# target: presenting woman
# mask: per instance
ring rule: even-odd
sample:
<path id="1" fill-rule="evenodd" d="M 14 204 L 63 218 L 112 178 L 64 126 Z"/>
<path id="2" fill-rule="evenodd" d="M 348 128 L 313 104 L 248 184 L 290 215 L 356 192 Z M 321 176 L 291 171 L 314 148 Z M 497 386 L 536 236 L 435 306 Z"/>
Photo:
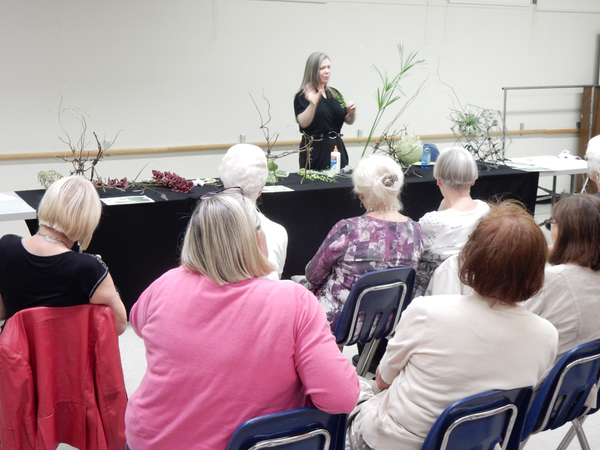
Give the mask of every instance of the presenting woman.
<path id="1" fill-rule="evenodd" d="M 405 310 L 376 373 L 377 387 L 383 391 L 360 404 L 358 413 L 350 424 L 347 437 L 351 448 L 363 450 L 419 450 L 432 425 L 444 409 L 457 400 L 492 389 L 505 390 L 539 385 L 554 362 L 557 350 L 558 333 L 551 323 L 528 311 L 519 303 L 536 294 L 543 285 L 547 247 L 544 235 L 524 208 L 514 203 L 506 202 L 492 208 L 489 214 L 483 217 L 469 238 L 460 256 L 460 277 L 463 282 L 475 290 L 471 295 L 443 295 L 415 298 Z"/>
<path id="2" fill-rule="evenodd" d="M 245 200 L 238 190 L 230 189 L 202 197 L 190 220 L 183 243 L 180 267 L 167 272 L 146 289 L 132 309 L 130 319 L 133 329 L 144 341 L 148 366 L 140 386 L 130 397 L 126 414 L 126 433 L 129 447 L 133 450 L 209 449 L 222 450 L 238 426 L 250 418 L 312 404 L 328 413 L 348 413 L 355 406 L 359 390 L 356 372 L 337 348 L 323 312 L 313 295 L 300 285 L 260 278 L 273 270 L 266 257 L 265 239 L 256 210 L 251 201 Z"/>
<path id="3" fill-rule="evenodd" d="M 353 102 L 346 102 L 340 92 L 328 85 L 331 68 L 329 57 L 325 54 L 320 52 L 316 52 L 310 55 L 306 63 L 304 75 L 300 90 L 295 96 L 294 105 L 296 119 L 303 135 L 300 146 L 299 161 L 300 168 L 316 170 L 330 169 L 331 153 L 336 146 L 341 156 L 341 168 L 347 167 L 349 161 L 347 152 L 342 138 L 341 129 L 344 123 L 353 124 L 355 120 L 355 106 Z"/>
<path id="4" fill-rule="evenodd" d="M 102 208 L 98 193 L 91 182 L 79 176 L 61 178 L 50 186 L 41 200 L 38 210 L 39 231 L 34 235 L 26 238 L 14 235 L 4 235 L 0 241 L 0 319 L 4 317 L 8 320 L 20 310 L 41 306 L 55 307 L 80 305 L 90 303 L 107 305 L 112 309 L 118 334 L 122 334 L 127 326 L 126 310 L 115 287 L 107 267 L 99 256 L 71 251 L 77 241 L 82 250 L 86 249 L 100 220 Z"/>
<path id="5" fill-rule="evenodd" d="M 550 321 L 559 331 L 559 346 L 557 359 L 576 346 L 600 338 L 600 198 L 589 194 L 582 194 L 563 198 L 555 204 L 552 210 L 551 217 L 546 223 L 551 229 L 552 246 L 545 271 L 544 285 L 540 293 L 525 303 L 527 309 Z"/>
<path id="6" fill-rule="evenodd" d="M 388 156 L 373 155 L 359 161 L 352 175 L 354 189 L 366 210 L 364 215 L 342 220 L 333 227 L 306 268 L 306 278 L 309 283 L 308 287 L 314 292 L 327 313 L 328 320 L 334 331 L 349 292 L 357 279 L 367 272 L 394 267 L 409 266 L 416 268 L 422 253 L 422 239 L 420 227 L 416 222 L 400 213 L 401 206 L 399 197 L 404 179 L 400 166 Z"/>

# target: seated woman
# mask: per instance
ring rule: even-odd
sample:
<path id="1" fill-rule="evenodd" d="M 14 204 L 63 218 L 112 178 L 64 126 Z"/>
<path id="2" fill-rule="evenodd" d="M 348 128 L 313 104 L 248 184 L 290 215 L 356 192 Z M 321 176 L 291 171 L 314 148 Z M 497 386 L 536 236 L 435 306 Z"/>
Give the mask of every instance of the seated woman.
<path id="1" fill-rule="evenodd" d="M 558 333 L 553 325 L 518 304 L 537 293 L 542 286 L 547 249 L 545 237 L 530 215 L 520 206 L 510 201 L 492 207 L 488 215 L 483 217 L 469 238 L 460 256 L 460 277 L 463 282 L 475 290 L 472 295 L 444 295 L 415 298 L 405 310 L 376 373 L 377 386 L 382 392 L 359 405 L 360 410 L 349 426 L 348 441 L 352 449 L 391 449 L 418 450 L 438 415 L 454 401 L 492 389 L 510 389 L 538 385 L 553 364 L 557 350 Z"/>
<path id="2" fill-rule="evenodd" d="M 598 135 L 589 140 L 587 147 L 586 154 L 586 158 L 588 165 L 589 178 L 595 183 L 597 191 L 595 195 L 600 197 L 600 135 Z"/>
<path id="3" fill-rule="evenodd" d="M 136 333 L 144 339 L 148 367 L 140 386 L 130 397 L 126 414 L 126 434 L 131 450 L 158 449 L 224 449 L 236 428 L 249 418 L 312 404 L 329 413 L 348 413 L 355 406 L 359 390 L 356 372 L 336 346 L 321 308 L 313 295 L 300 285 L 260 278 L 274 270 L 267 260 L 264 234 L 252 202 L 243 198 L 239 191 L 228 190 L 202 197 L 189 222 L 182 249 L 181 266 L 166 273 L 148 287 L 131 310 L 130 321 Z"/>
<path id="4" fill-rule="evenodd" d="M 422 253 L 422 240 L 420 227 L 416 222 L 400 213 L 401 206 L 399 198 L 404 179 L 403 173 L 399 165 L 388 156 L 373 155 L 360 160 L 352 175 L 355 190 L 367 212 L 364 215 L 342 220 L 333 227 L 306 268 L 306 279 L 310 283 L 307 287 L 313 291 L 326 311 L 328 320 L 334 330 L 350 290 L 357 279 L 362 275 L 368 272 L 392 267 L 411 266 L 416 268 Z"/>
<path id="5" fill-rule="evenodd" d="M 600 338 L 600 299 L 597 294 L 600 287 L 600 198 L 586 193 L 563 198 L 552 207 L 551 218 L 546 223 L 551 225 L 551 237 L 553 242 L 546 267 L 544 286 L 540 292 L 524 304 L 527 309 L 550 321 L 559 331 L 559 345 L 557 359 L 576 346 Z"/>
<path id="6" fill-rule="evenodd" d="M 14 235 L 5 235 L 0 240 L 0 318 L 4 317 L 8 320 L 17 312 L 24 309 L 41 306 L 74 306 L 88 303 L 105 304 L 113 310 L 117 331 L 120 335 L 125 331 L 127 324 L 126 311 L 106 266 L 99 256 L 71 251 L 77 241 L 81 250 L 86 249 L 99 222 L 102 208 L 98 193 L 91 182 L 79 176 L 61 178 L 50 186 L 39 204 L 38 213 L 39 231 L 33 236 L 24 238 Z"/>
<path id="7" fill-rule="evenodd" d="M 481 217 L 489 212 L 489 206 L 481 200 L 473 200 L 470 195 L 470 188 L 478 177 L 478 170 L 476 162 L 470 152 L 460 147 L 453 147 L 443 150 L 440 154 L 434 167 L 434 175 L 443 197 L 442 201 L 438 210 L 425 214 L 419 221 L 423 234 L 424 252 L 418 268 L 414 297 L 424 295 L 433 272 L 445 259 L 454 254 L 458 254 L 472 231 Z"/>

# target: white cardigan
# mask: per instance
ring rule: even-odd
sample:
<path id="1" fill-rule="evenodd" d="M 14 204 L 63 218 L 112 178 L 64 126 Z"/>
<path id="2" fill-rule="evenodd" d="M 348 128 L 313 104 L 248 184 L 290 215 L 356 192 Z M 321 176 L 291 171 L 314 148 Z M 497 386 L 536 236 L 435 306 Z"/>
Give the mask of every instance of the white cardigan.
<path id="1" fill-rule="evenodd" d="M 454 401 L 492 389 L 510 389 L 528 386 L 537 386 L 554 361 L 557 349 L 558 333 L 550 323 L 520 306 L 497 304 L 493 306 L 477 294 L 467 295 L 445 295 L 416 298 L 404 312 L 379 367 L 383 380 L 391 384 L 390 388 L 364 403 L 355 423 L 355 428 L 369 446 L 378 450 L 419 450 L 429 430 L 440 413 Z"/>

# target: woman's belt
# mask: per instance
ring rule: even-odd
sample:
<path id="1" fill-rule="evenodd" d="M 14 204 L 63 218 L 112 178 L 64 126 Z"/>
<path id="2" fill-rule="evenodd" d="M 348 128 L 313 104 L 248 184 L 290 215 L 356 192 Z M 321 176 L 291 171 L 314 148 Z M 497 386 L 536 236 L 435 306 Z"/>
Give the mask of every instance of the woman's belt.
<path id="1" fill-rule="evenodd" d="M 312 138 L 313 141 L 321 141 L 326 137 L 330 139 L 337 139 L 339 136 L 340 138 L 344 135 L 335 131 L 330 131 L 325 133 L 312 135 L 308 134 L 305 133 L 306 136 Z"/>

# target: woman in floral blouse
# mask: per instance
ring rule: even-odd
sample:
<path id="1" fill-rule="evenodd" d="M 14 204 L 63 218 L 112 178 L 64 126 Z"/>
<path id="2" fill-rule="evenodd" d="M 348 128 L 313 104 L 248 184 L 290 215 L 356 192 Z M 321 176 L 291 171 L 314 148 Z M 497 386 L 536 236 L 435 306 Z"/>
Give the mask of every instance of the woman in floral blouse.
<path id="1" fill-rule="evenodd" d="M 354 189 L 367 211 L 364 215 L 342 220 L 333 227 L 315 255 L 306 268 L 306 278 L 309 283 L 309 288 L 314 292 L 327 314 L 328 321 L 334 331 L 350 290 L 357 279 L 366 272 L 394 267 L 411 266 L 416 268 L 423 250 L 421 229 L 418 223 L 400 213 L 401 205 L 399 198 L 404 179 L 400 166 L 388 156 L 373 155 L 360 161 L 353 173 Z"/>

